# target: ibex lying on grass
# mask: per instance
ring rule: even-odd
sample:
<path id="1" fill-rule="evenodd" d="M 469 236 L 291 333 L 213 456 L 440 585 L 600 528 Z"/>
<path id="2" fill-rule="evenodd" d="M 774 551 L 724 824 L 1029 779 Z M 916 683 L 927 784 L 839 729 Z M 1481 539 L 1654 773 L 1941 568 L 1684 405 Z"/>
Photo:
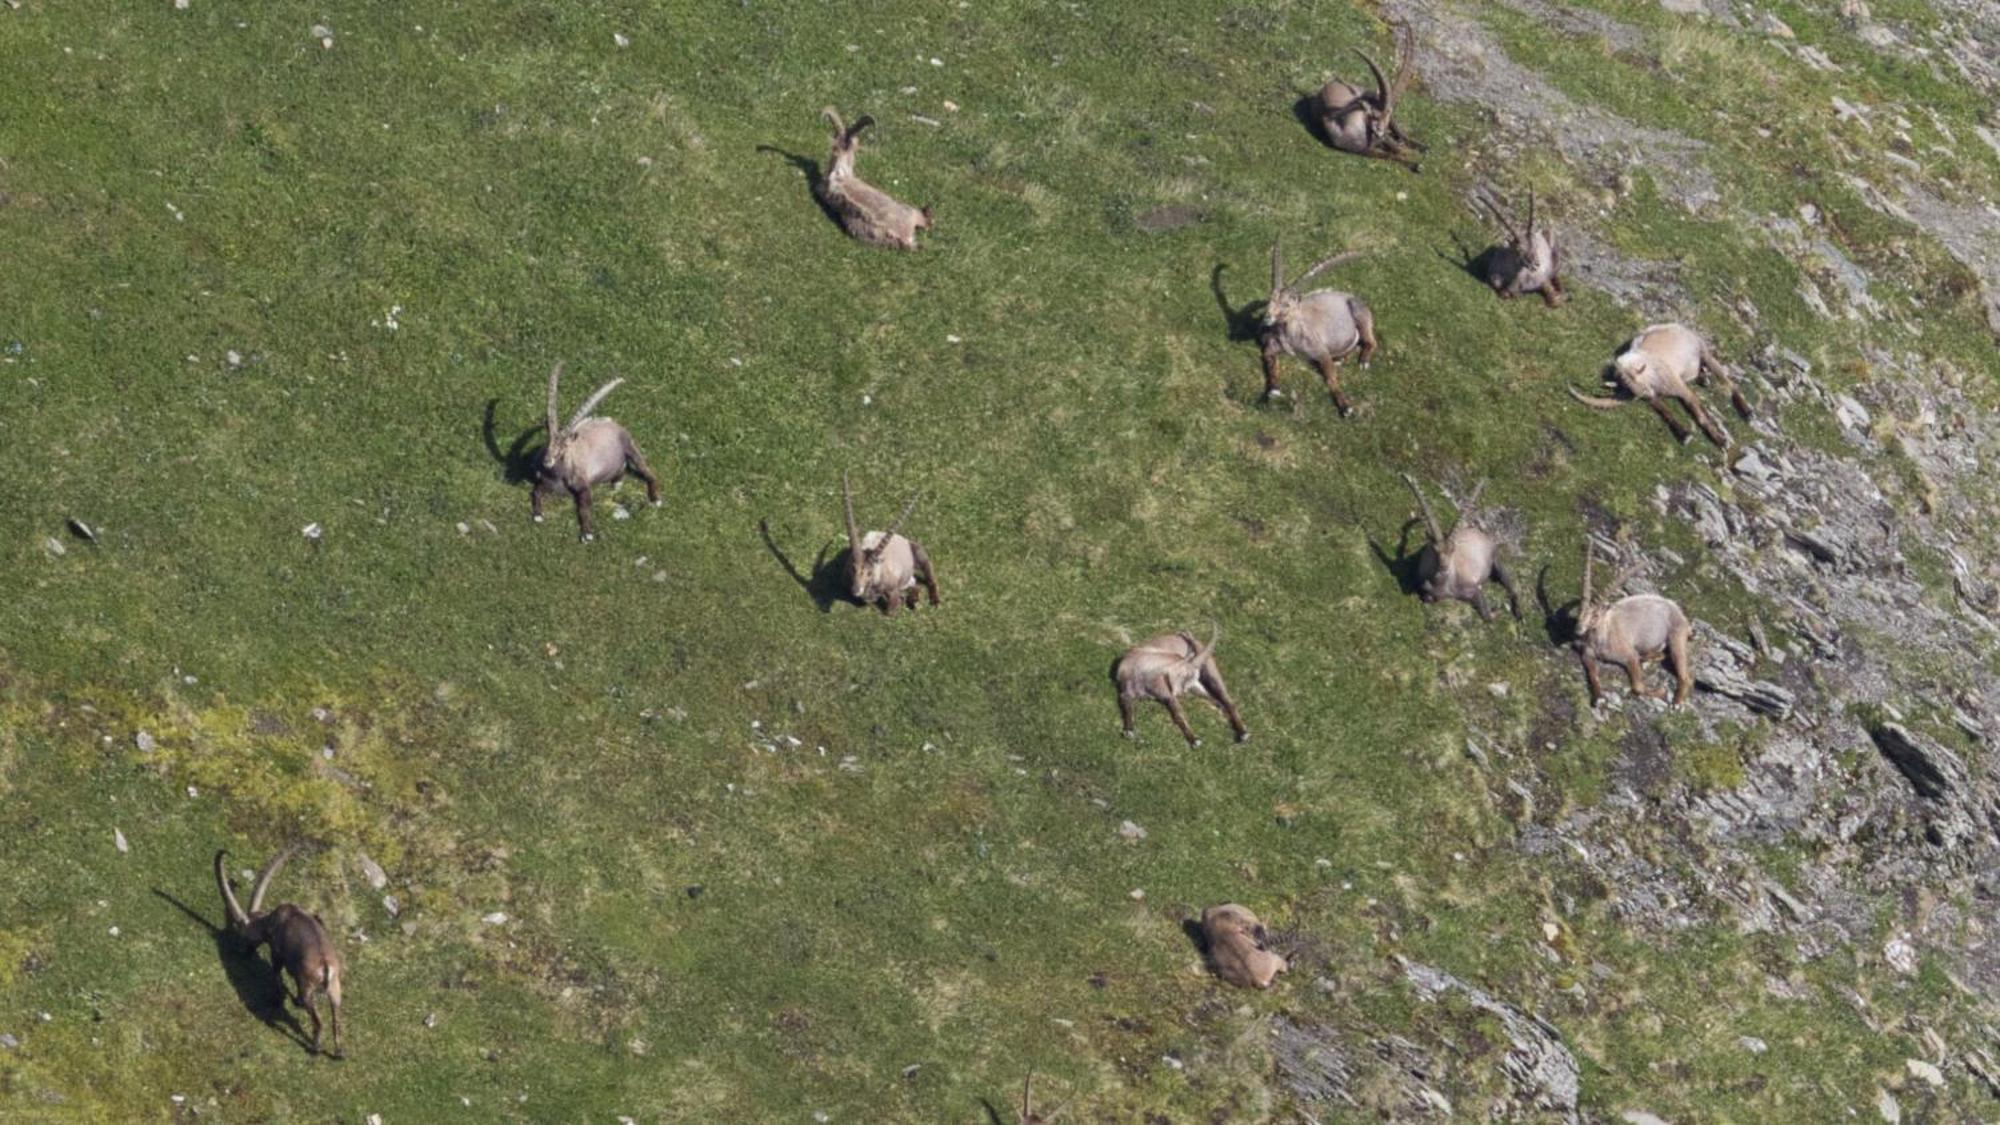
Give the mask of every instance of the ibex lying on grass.
<path id="1" fill-rule="evenodd" d="M 532 518 L 537 522 L 543 521 L 543 495 L 560 487 L 568 490 L 574 498 L 582 541 L 593 541 L 592 490 L 596 485 L 616 483 L 628 468 L 645 482 L 649 502 L 656 507 L 661 504 L 659 482 L 626 429 L 610 419 L 591 417 L 591 411 L 624 380 L 612 379 L 591 395 L 564 426 L 558 424 L 559 380 L 563 365 L 559 360 L 550 373 L 547 396 L 547 443 L 531 498 Z"/>
<path id="2" fill-rule="evenodd" d="M 1631 340 L 1611 364 L 1614 380 L 1635 398 L 1646 402 L 1663 420 L 1677 440 L 1684 444 L 1692 438 L 1690 432 L 1669 413 L 1663 400 L 1672 399 L 1683 404 L 1705 435 L 1719 447 L 1727 447 L 1729 438 L 1698 399 L 1692 387 L 1712 374 L 1729 390 L 1732 405 L 1745 420 L 1751 418 L 1752 410 L 1726 369 L 1716 360 L 1710 347 L 1692 330 L 1675 322 L 1649 326 Z M 1568 391 L 1578 401 L 1598 409 L 1615 409 L 1628 400 L 1585 396 L 1572 388 Z"/>
<path id="3" fill-rule="evenodd" d="M 1277 374 L 1280 356 L 1291 355 L 1315 365 L 1342 416 L 1351 416 L 1353 409 L 1341 390 L 1336 365 L 1358 351 L 1360 365 L 1366 369 L 1378 345 L 1371 310 L 1360 299 L 1342 291 L 1323 289 L 1300 294 L 1298 288 L 1322 271 L 1360 256 L 1358 251 L 1347 251 L 1317 262 L 1288 287 L 1284 282 L 1281 244 L 1274 243 L 1272 254 L 1272 291 L 1266 306 L 1261 338 L 1266 400 L 1282 397 Z"/>
<path id="4" fill-rule="evenodd" d="M 1224 713 L 1239 744 L 1250 737 L 1212 655 L 1220 630 L 1215 630 L 1206 646 L 1197 643 L 1189 632 L 1157 635 L 1127 650 L 1114 665 L 1113 678 L 1117 691 L 1124 735 L 1134 738 L 1134 703 L 1140 700 L 1154 700 L 1162 703 L 1192 748 L 1202 744 L 1192 731 L 1178 700 L 1187 693 L 1208 700 Z"/>
<path id="5" fill-rule="evenodd" d="M 232 932 L 254 952 L 259 945 L 270 944 L 272 965 L 275 972 L 289 973 L 297 989 L 296 1004 L 305 1009 L 312 1023 L 312 1052 L 319 1052 L 321 1040 L 321 1020 L 317 1010 L 317 996 L 323 992 L 329 1000 L 334 1058 L 342 1057 L 340 1022 L 342 961 L 319 917 L 288 903 L 265 913 L 260 907 L 271 880 L 296 848 L 287 848 L 269 862 L 254 883 L 248 913 L 238 904 L 225 868 L 226 852 L 219 850 L 214 860 L 215 872 Z"/>
<path id="6" fill-rule="evenodd" d="M 1497 195 L 1480 195 L 1479 201 L 1507 233 L 1509 241 L 1505 246 L 1496 247 L 1486 260 L 1487 282 L 1502 299 L 1512 299 L 1523 293 L 1539 293 L 1549 307 L 1555 307 L 1567 300 L 1559 275 L 1559 252 L 1552 232 L 1545 223 L 1537 230 L 1535 194 L 1529 190 L 1525 229 L 1517 228 Z"/>
<path id="7" fill-rule="evenodd" d="M 897 531 L 916 505 L 919 496 L 915 493 L 886 531 L 861 532 L 854 514 L 848 477 L 842 473 L 843 509 L 849 541 L 849 552 L 846 574 L 852 597 L 863 605 L 877 605 L 886 615 L 893 615 L 901 602 L 913 611 L 919 605 L 919 583 L 927 592 L 931 606 L 937 606 L 940 601 L 934 566 L 922 547 Z"/>
<path id="8" fill-rule="evenodd" d="M 861 179 L 854 169 L 859 133 L 875 122 L 871 116 L 863 115 L 849 128 L 843 126 L 838 111 L 829 106 L 821 111 L 833 130 L 829 167 L 821 186 L 822 199 L 850 236 L 865 243 L 908 250 L 917 249 L 916 233 L 932 226 L 931 207 L 917 208 L 901 202 Z"/>
<path id="9" fill-rule="evenodd" d="M 1450 533 L 1443 532 L 1415 478 L 1405 473 L 1403 478 L 1415 497 L 1430 539 L 1418 560 L 1418 594 L 1425 603 L 1452 598 L 1470 603 L 1484 621 L 1494 617 L 1483 596 L 1483 585 L 1495 580 L 1506 589 L 1510 610 L 1518 621 L 1521 617 L 1517 593 L 1511 577 L 1498 558 L 1499 541 L 1492 533 L 1467 523 L 1467 513 L 1475 509 L 1485 481 L 1475 486 L 1469 498 L 1459 506 L 1458 517 Z"/>
<path id="10" fill-rule="evenodd" d="M 1393 118 L 1397 104 L 1412 76 L 1412 42 L 1407 30 L 1398 29 L 1398 67 L 1393 81 L 1384 77 L 1382 70 L 1367 53 L 1356 50 L 1373 76 L 1376 88 L 1373 92 L 1338 79 L 1330 81 L 1311 99 L 1311 109 L 1328 143 L 1341 151 L 1399 161 L 1415 170 L 1415 161 L 1406 154 L 1411 150 L 1422 152 L 1423 147 L 1405 136 Z"/>
<path id="11" fill-rule="evenodd" d="M 1594 545 L 1586 541 L 1581 599 L 1573 644 L 1585 671 L 1593 705 L 1603 696 L 1597 665 L 1601 661 L 1623 666 L 1634 694 L 1666 700 L 1667 691 L 1649 692 L 1643 685 L 1642 662 L 1658 659 L 1672 666 L 1677 683 L 1672 702 L 1685 703 L 1693 684 L 1690 644 L 1692 630 L 1688 617 L 1675 602 L 1654 594 L 1629 595 L 1605 606 L 1593 600 Z M 1631 574 L 1622 570 L 1610 586 L 1613 594 Z"/>
<path id="12" fill-rule="evenodd" d="M 1244 988 L 1268 989 L 1277 975 L 1289 970 L 1287 959 L 1269 950 L 1267 930 L 1253 913 L 1241 905 L 1230 903 L 1209 907 L 1202 912 L 1201 929 L 1208 958 L 1218 976 L 1229 984 Z"/>

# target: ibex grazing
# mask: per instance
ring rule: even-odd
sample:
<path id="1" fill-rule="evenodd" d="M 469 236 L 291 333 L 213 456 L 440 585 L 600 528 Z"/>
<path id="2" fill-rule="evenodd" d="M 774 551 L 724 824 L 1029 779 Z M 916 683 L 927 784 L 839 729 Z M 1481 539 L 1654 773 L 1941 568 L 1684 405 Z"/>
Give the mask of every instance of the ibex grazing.
<path id="1" fill-rule="evenodd" d="M 1201 929 L 1207 956 L 1217 975 L 1229 984 L 1244 988 L 1268 989 L 1278 975 L 1289 969 L 1287 960 L 1269 949 L 1267 931 L 1259 919 L 1248 909 L 1238 904 L 1230 903 L 1208 907 L 1202 914 Z"/>
<path id="2" fill-rule="evenodd" d="M 1356 154 L 1393 160 L 1415 169 L 1416 163 L 1406 154 L 1412 150 L 1422 152 L 1424 147 L 1405 136 L 1393 118 L 1397 104 L 1412 78 L 1412 40 L 1406 29 L 1398 29 L 1398 65 L 1394 79 L 1387 79 L 1375 61 L 1364 52 L 1356 50 L 1374 78 L 1375 88 L 1373 92 L 1338 79 L 1327 82 L 1311 100 L 1311 111 L 1317 119 L 1326 142 L 1337 149 Z"/>
<path id="3" fill-rule="evenodd" d="M 933 563 L 920 544 L 897 533 L 899 528 L 915 507 L 919 497 L 915 493 L 886 531 L 861 532 L 854 513 L 848 476 L 842 473 L 843 509 L 849 540 L 847 577 L 852 597 L 863 605 L 877 605 L 886 615 L 893 615 L 901 602 L 913 611 L 919 604 L 918 584 L 922 585 L 933 607 L 941 603 Z"/>
<path id="4" fill-rule="evenodd" d="M 1537 229 L 1535 194 L 1529 190 L 1524 229 L 1518 228 L 1508 216 L 1503 201 L 1495 194 L 1480 195 L 1479 201 L 1507 233 L 1509 241 L 1505 246 L 1496 246 L 1486 259 L 1487 282 L 1502 299 L 1512 299 L 1523 293 L 1539 293 L 1549 307 L 1555 307 L 1567 300 L 1559 275 L 1559 253 L 1553 232 L 1546 223 Z"/>
<path id="5" fill-rule="evenodd" d="M 1366 369 L 1378 345 L 1372 314 L 1367 305 L 1351 294 L 1326 288 L 1301 294 L 1298 288 L 1323 271 L 1359 256 L 1357 251 L 1346 251 L 1316 263 L 1289 286 L 1284 282 L 1281 244 L 1274 243 L 1272 254 L 1272 291 L 1266 306 L 1261 338 L 1266 400 L 1283 397 L 1277 375 L 1280 356 L 1291 355 L 1315 365 L 1342 416 L 1350 416 L 1354 411 L 1341 389 L 1336 365 L 1358 352 L 1360 365 Z"/>
<path id="6" fill-rule="evenodd" d="M 1579 605 L 1574 646 L 1585 671 L 1593 706 L 1603 694 L 1596 664 L 1601 661 L 1623 666 L 1634 694 L 1665 700 L 1667 691 L 1649 692 L 1643 685 L 1642 662 L 1657 659 L 1671 664 L 1678 685 L 1671 699 L 1676 704 L 1685 702 L 1692 688 L 1691 623 L 1682 609 L 1670 599 L 1650 594 L 1629 595 L 1605 606 L 1593 601 L 1594 546 L 1586 540 L 1582 595 Z M 1614 593 L 1630 575 L 1622 570 L 1610 587 Z"/>
<path id="7" fill-rule="evenodd" d="M 542 522 L 544 494 L 559 487 L 569 490 L 575 503 L 582 541 L 593 541 L 592 490 L 597 485 L 618 482 L 628 468 L 645 482 L 649 503 L 656 507 L 661 504 L 659 483 L 626 428 L 608 418 L 591 417 L 591 411 L 624 380 L 615 378 L 595 391 L 572 416 L 567 426 L 558 424 L 559 380 L 563 365 L 559 360 L 549 375 L 547 398 L 547 444 L 531 499 L 533 521 Z"/>
<path id="8" fill-rule="evenodd" d="M 875 123 L 871 116 L 863 115 L 850 127 L 844 127 L 837 111 L 831 105 L 821 111 L 833 130 L 829 166 L 821 186 L 822 199 L 850 236 L 867 244 L 911 250 L 917 249 L 916 232 L 932 227 L 931 207 L 916 208 L 902 202 L 861 179 L 854 169 L 860 131 Z"/>
<path id="9" fill-rule="evenodd" d="M 1220 631 L 1215 629 L 1207 645 L 1198 644 L 1190 633 L 1182 632 L 1155 636 L 1125 651 L 1112 668 L 1125 736 L 1134 738 L 1134 702 L 1152 699 L 1163 704 L 1191 747 L 1202 745 L 1192 730 L 1178 700 L 1189 693 L 1209 701 L 1224 713 L 1239 744 L 1250 736 L 1220 674 L 1213 652 Z"/>
<path id="10" fill-rule="evenodd" d="M 264 913 L 261 905 L 269 884 L 296 848 L 288 848 L 273 858 L 255 880 L 248 912 L 238 904 L 225 868 L 226 852 L 218 851 L 214 860 L 215 872 L 232 932 L 255 952 L 258 946 L 269 943 L 274 972 L 289 973 L 297 989 L 296 1003 L 306 1011 L 312 1024 L 312 1052 L 320 1052 L 321 1021 L 317 1008 L 317 996 L 324 992 L 329 1002 L 333 1042 L 332 1058 L 342 1057 L 340 1022 L 342 961 L 319 917 L 288 903 Z"/>
<path id="11" fill-rule="evenodd" d="M 1512 614 L 1518 621 L 1521 617 L 1516 587 L 1498 556 L 1500 542 L 1493 533 L 1467 523 L 1467 513 L 1475 509 L 1485 482 L 1481 480 L 1459 509 L 1458 517 L 1449 533 L 1443 532 L 1415 478 L 1405 473 L 1403 478 L 1415 497 L 1430 539 L 1418 559 L 1418 593 L 1425 603 L 1452 598 L 1470 603 L 1483 620 L 1492 621 L 1493 614 L 1483 598 L 1483 585 L 1496 580 L 1505 589 Z"/>
<path id="12" fill-rule="evenodd" d="M 1689 431 L 1666 409 L 1664 398 L 1682 403 L 1706 436 L 1719 447 L 1727 447 L 1730 439 L 1697 398 L 1692 386 L 1713 374 L 1729 391 L 1732 405 L 1745 420 L 1752 416 L 1751 408 L 1729 374 L 1697 332 L 1677 323 L 1650 325 L 1628 343 L 1614 359 L 1611 372 L 1616 382 L 1635 398 L 1646 402 L 1663 420 L 1677 440 L 1684 444 L 1692 439 Z M 1568 392 L 1579 402 L 1600 409 L 1615 409 L 1628 400 L 1586 396 L 1571 387 Z"/>

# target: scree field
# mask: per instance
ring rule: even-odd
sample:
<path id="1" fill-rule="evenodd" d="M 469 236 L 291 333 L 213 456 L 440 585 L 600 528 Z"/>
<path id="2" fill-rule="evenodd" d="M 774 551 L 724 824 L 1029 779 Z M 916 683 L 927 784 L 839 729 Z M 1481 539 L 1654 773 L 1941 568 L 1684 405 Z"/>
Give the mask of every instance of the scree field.
<path id="1" fill-rule="evenodd" d="M 1873 50 L 1830 3 L 1771 3 L 1795 39 L 1633 0 L 1555 3 L 594 3 L 23 0 L 0 21 L 0 1115 L 14 1121 L 1015 1121 L 1022 1078 L 1075 1121 L 1328 1121 L 1414 1114 L 1388 1077 L 1347 1079 L 1399 1037 L 1443 1061 L 1427 1080 L 1463 1119 L 1569 1113 L 1508 1074 L 1512 1017 L 1412 985 L 1410 965 L 1433 966 L 1560 1030 L 1585 1117 L 1768 1121 L 1873 1116 L 1879 1086 L 1945 1120 L 1993 1103 L 1961 1070 L 1939 1089 L 1904 1072 L 1918 1026 L 1969 1003 L 1934 959 L 1906 977 L 1881 968 L 1895 894 L 1850 953 L 1797 962 L 1791 940 L 1710 901 L 1685 928 L 1653 928 L 1524 838 L 1606 798 L 1636 741 L 1655 746 L 1660 787 L 1703 794 L 1739 784 L 1776 723 L 1626 702 L 1594 715 L 1556 612 L 1577 593 L 1586 527 L 1672 556 L 1650 582 L 1734 636 L 1764 604 L 1653 498 L 1661 486 L 1730 485 L 1732 451 L 1675 443 L 1643 405 L 1603 414 L 1576 405 L 1620 342 L 1654 319 L 1696 323 L 1768 410 L 1757 431 L 1704 391 L 1734 435 L 1845 450 L 1832 414 L 1778 398 L 1751 361 L 1776 345 L 1836 393 L 1895 378 L 1860 358 L 1878 340 L 1962 373 L 1961 394 L 1989 412 L 1999 372 L 1975 274 L 1934 237 L 1869 205 L 1863 180 L 1905 162 L 1966 197 L 1995 192 L 2000 156 L 1973 137 L 1991 105 L 1947 69 Z M 271 894 L 320 913 L 345 957 L 345 1061 L 311 1057 L 264 968 L 221 935 L 214 852 L 240 874 L 301 843 Z M 1384 348 L 1344 382 L 1359 414 L 1341 419 L 1309 366 L 1286 361 L 1287 400 L 1263 405 L 1255 333 L 1279 236 L 1292 272 L 1346 247 L 1364 254 L 1320 279 L 1370 303 Z M 1454 25 L 1572 101 L 1700 146 L 1607 172 L 1476 100 L 1444 97 L 1425 67 Z M 1404 473 L 1511 512 L 1525 620 L 1418 602 L 1397 548 L 1421 545 Z M 664 481 L 657 510 L 634 479 L 597 494 L 598 541 L 580 544 L 567 496 L 528 520 L 547 371 L 562 359 L 565 413 L 599 384 Z M 1293 107 L 1363 47 L 1387 63 L 1403 16 L 1432 19 L 1401 119 L 1430 149 L 1420 172 L 1329 151 Z M 1462 264 L 1495 233 L 1467 203 L 1479 183 L 1526 196 L 1596 250 L 1596 275 L 1671 276 L 1671 286 L 1615 292 L 1572 269 L 1567 307 L 1497 300 Z M 1234 746 L 1217 711 L 1193 701 L 1194 749 L 1151 704 L 1122 739 L 1108 668 L 1137 638 L 1209 627 L 1253 738 Z M 853 243 L 813 201 L 827 106 L 873 115 L 861 175 L 937 216 L 916 254 Z M 937 560 L 944 605 L 886 618 L 841 596 L 841 472 L 867 529 L 922 495 L 903 529 Z M 1270 993 L 1233 991 L 1205 972 L 1187 921 L 1227 900 L 1262 914 L 1294 966 Z M 1807 203 L 1882 315 L 1832 315 L 1765 222 Z M 1913 543 L 1911 566 L 1941 604 L 1952 599 L 1950 561 Z M 1944 17 L 1923 4 L 1882 0 L 1874 14 L 1913 36 Z M 1692 205 L 1662 185 L 1692 163 L 1714 190 Z M 1658 847 L 1664 867 L 1708 862 L 1692 835 Z M 1803 861 L 1781 834 L 1758 845 L 1772 872 Z"/>

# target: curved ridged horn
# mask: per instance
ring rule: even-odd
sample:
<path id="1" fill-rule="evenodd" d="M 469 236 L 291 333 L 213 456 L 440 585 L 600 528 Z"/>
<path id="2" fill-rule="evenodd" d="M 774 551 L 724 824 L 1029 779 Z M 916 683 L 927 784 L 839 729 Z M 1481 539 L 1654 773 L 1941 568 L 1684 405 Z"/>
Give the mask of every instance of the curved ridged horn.
<path id="1" fill-rule="evenodd" d="M 1566 387 L 1570 395 L 1579 402 L 1592 407 L 1605 410 L 1616 409 L 1626 404 L 1626 400 L 1604 397 L 1596 397 L 1583 395 L 1572 387 Z"/>
<path id="2" fill-rule="evenodd" d="M 843 511 L 850 544 L 850 556 L 857 566 L 862 562 L 862 536 L 855 517 L 851 497 L 851 491 L 848 475 L 844 470 L 842 478 Z"/>
<path id="3" fill-rule="evenodd" d="M 561 430 L 558 416 L 559 400 L 559 380 L 564 364 L 559 359 L 554 365 L 549 376 L 547 391 L 547 437 L 552 443 Z"/>
<path id="4" fill-rule="evenodd" d="M 1283 280 L 1281 240 L 1275 240 L 1271 254 L 1271 270 L 1272 274 L 1271 291 L 1274 296 L 1283 290 L 1284 286 Z"/>
<path id="5" fill-rule="evenodd" d="M 821 112 L 822 118 L 829 122 L 837 139 L 844 137 L 846 132 L 836 108 L 832 106 L 825 106 Z"/>
<path id="6" fill-rule="evenodd" d="M 1323 271 L 1361 256 L 1362 252 L 1357 250 L 1349 250 L 1337 254 L 1317 262 L 1300 276 L 1293 284 L 1295 288 L 1303 285 Z"/>
<path id="7" fill-rule="evenodd" d="M 611 380 L 596 390 L 577 410 L 572 416 L 566 428 L 573 431 L 591 416 L 591 412 L 617 387 L 622 384 L 624 378 L 620 377 Z"/>
<path id="8" fill-rule="evenodd" d="M 1486 478 L 1481 478 L 1475 484 L 1468 498 L 1462 503 L 1458 505 L 1459 511 L 1459 522 L 1463 520 L 1467 514 L 1475 510 L 1485 487 L 1488 482 Z"/>
<path id="9" fill-rule="evenodd" d="M 902 524 L 915 508 L 921 497 L 921 491 L 913 493 L 902 510 L 884 533 L 885 540 L 895 535 Z"/>
<path id="10" fill-rule="evenodd" d="M 1520 233 L 1508 218 L 1503 208 L 1505 200 L 1489 188 L 1476 198 L 1503 228 L 1516 246 L 1525 248 L 1526 244 Z"/>
<path id="11" fill-rule="evenodd" d="M 1392 118 L 1396 103 L 1406 89 L 1413 74 L 1413 38 L 1406 28 L 1399 28 L 1397 37 L 1398 43 L 1398 68 L 1396 76 L 1384 96 L 1383 112 L 1385 123 Z"/>
<path id="12" fill-rule="evenodd" d="M 262 912 L 262 901 L 269 886 L 276 874 L 297 849 L 297 844 L 283 850 L 271 860 L 257 878 L 253 887 L 249 909 L 252 916 Z"/>
<path id="13" fill-rule="evenodd" d="M 1356 48 L 1355 52 L 1364 62 L 1372 74 L 1377 85 L 1378 102 L 1382 105 L 1385 115 L 1389 106 L 1390 92 L 1389 84 L 1376 62 L 1366 53 Z"/>
<path id="14" fill-rule="evenodd" d="M 845 138 L 850 141 L 857 137 L 861 131 L 875 124 L 875 120 L 869 113 L 859 116 L 845 134 Z"/>
<path id="15" fill-rule="evenodd" d="M 1535 221 L 1536 203 L 1534 190 L 1530 188 L 1528 193 L 1527 226 L 1527 237 L 1529 241 L 1526 245 L 1532 246 L 1532 242 L 1535 232 Z"/>
<path id="16" fill-rule="evenodd" d="M 1425 525 L 1433 543 L 1441 547 L 1445 541 L 1445 537 L 1423 493 L 1414 477 L 1405 473 L 1403 478 L 1416 500 Z"/>
<path id="17" fill-rule="evenodd" d="M 1585 553 L 1580 612 L 1588 612 L 1592 603 L 1595 549 L 1593 543 L 1586 532 L 1584 549 Z"/>
<path id="18" fill-rule="evenodd" d="M 235 897 L 225 869 L 226 851 L 220 850 L 216 854 L 214 862 L 216 879 L 223 898 L 230 928 L 239 932 L 249 925 L 250 920 Z"/>

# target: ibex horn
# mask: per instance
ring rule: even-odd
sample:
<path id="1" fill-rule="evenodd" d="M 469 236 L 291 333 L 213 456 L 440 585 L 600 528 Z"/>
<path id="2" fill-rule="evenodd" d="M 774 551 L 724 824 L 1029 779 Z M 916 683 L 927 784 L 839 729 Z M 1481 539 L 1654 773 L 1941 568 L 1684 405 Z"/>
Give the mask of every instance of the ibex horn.
<path id="1" fill-rule="evenodd" d="M 253 915 L 261 912 L 263 899 L 273 878 L 297 849 L 297 845 L 293 845 L 278 853 L 258 876 L 252 890 L 250 911 Z"/>
<path id="2" fill-rule="evenodd" d="M 1596 397 L 1583 395 L 1572 387 L 1566 387 L 1570 395 L 1579 402 L 1592 407 L 1605 410 L 1616 409 L 1626 404 L 1626 400 L 1604 397 Z"/>
<path id="3" fill-rule="evenodd" d="M 216 854 L 214 862 L 216 879 L 224 900 L 230 928 L 239 932 L 249 925 L 249 918 L 240 905 L 234 895 L 225 867 L 226 851 L 219 850 Z"/>
<path id="4" fill-rule="evenodd" d="M 885 532 L 884 539 L 895 535 L 906 518 L 911 514 L 921 497 L 921 490 L 913 493 L 902 510 Z"/>
<path id="5" fill-rule="evenodd" d="M 1423 493 L 1414 477 L 1406 473 L 1402 476 L 1416 500 L 1425 525 L 1433 543 L 1441 547 L 1446 540 Z"/>
<path id="6" fill-rule="evenodd" d="M 844 471 L 842 476 L 843 508 L 845 522 L 850 542 L 850 553 L 855 562 L 859 563 L 862 554 L 861 535 L 853 510 L 848 474 Z"/>
<path id="7" fill-rule="evenodd" d="M 563 361 L 557 360 L 554 365 L 549 376 L 547 391 L 547 436 L 552 442 L 560 431 L 558 412 L 559 406 L 559 379 L 564 366 Z"/>

